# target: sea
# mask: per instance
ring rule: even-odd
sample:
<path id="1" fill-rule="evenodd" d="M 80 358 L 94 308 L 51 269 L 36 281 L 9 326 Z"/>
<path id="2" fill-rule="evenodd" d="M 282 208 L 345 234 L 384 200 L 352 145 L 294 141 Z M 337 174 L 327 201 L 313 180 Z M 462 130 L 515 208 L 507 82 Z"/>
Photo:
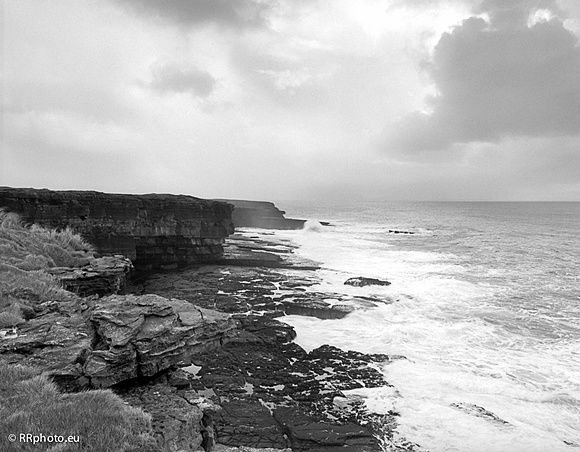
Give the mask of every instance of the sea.
<path id="1" fill-rule="evenodd" d="M 379 367 L 394 388 L 356 389 L 347 395 L 362 399 L 370 410 L 379 414 L 392 410 L 400 414 L 394 442 L 383 445 L 386 452 L 406 440 L 418 444 L 421 451 L 498 452 L 580 452 L 580 203 L 537 202 L 399 202 L 336 204 L 281 202 L 276 203 L 289 217 L 309 219 L 302 231 L 276 231 L 276 237 L 295 243 L 297 255 L 320 262 L 319 283 L 308 290 L 340 294 L 371 297 L 379 301 L 374 308 L 358 309 L 342 319 L 325 320 L 300 316 L 285 316 L 280 319 L 297 329 L 296 342 L 308 351 L 324 344 L 367 353 L 382 353 L 407 357 Z M 343 284 L 346 279 L 359 276 L 390 280 L 390 286 L 353 287 Z"/>

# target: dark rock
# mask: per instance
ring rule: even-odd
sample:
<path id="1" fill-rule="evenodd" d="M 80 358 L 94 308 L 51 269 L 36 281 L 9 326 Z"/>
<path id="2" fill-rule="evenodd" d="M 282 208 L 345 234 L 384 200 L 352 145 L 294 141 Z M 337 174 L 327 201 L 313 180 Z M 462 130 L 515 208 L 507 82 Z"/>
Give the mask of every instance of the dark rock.
<path id="1" fill-rule="evenodd" d="M 225 243 L 223 256 L 218 262 L 219 264 L 233 266 L 265 267 L 270 268 L 283 268 L 301 270 L 317 270 L 320 268 L 319 264 L 313 261 L 297 257 L 293 252 L 295 247 L 270 241 L 257 237 L 248 238 L 239 234 L 235 234 L 228 238 Z"/>
<path id="2" fill-rule="evenodd" d="M 88 380 L 83 376 L 82 365 L 90 353 L 93 333 L 92 328 L 81 311 L 78 300 L 71 293 L 71 302 L 54 302 L 38 305 L 35 316 L 17 328 L 16 334 L 0 338 L 0 356 L 6 364 L 20 364 L 41 369 L 53 378 L 62 389 L 77 389 L 88 384 Z"/>
<path id="3" fill-rule="evenodd" d="M 217 439 L 219 443 L 232 446 L 247 446 L 257 448 L 285 448 L 289 446 L 289 443 L 280 427 L 276 421 L 272 416 L 269 409 L 258 402 L 249 402 L 242 400 L 238 400 L 232 399 L 221 404 L 222 409 L 216 417 L 216 421 L 219 425 L 217 432 Z"/>
<path id="4" fill-rule="evenodd" d="M 334 304 L 334 305 L 322 300 L 312 299 L 313 297 L 301 300 L 298 298 L 291 301 L 285 299 L 282 303 L 283 308 L 285 313 L 289 315 L 299 315 L 315 317 L 322 319 L 336 319 L 343 318 L 347 315 L 355 310 L 355 307 L 342 304 Z"/>
<path id="5" fill-rule="evenodd" d="M 66 267 L 55 267 L 47 269 L 46 271 L 59 279 L 63 285 L 64 288 L 81 296 L 118 294 L 125 286 L 128 275 L 133 268 L 131 261 L 119 255 L 91 259 L 88 265 L 76 268 Z"/>
<path id="6" fill-rule="evenodd" d="M 139 195 L 109 194 L 91 191 L 56 191 L 19 188 L 0 187 L 0 207 L 5 207 L 9 211 L 19 213 L 24 221 L 58 229 L 70 227 L 95 246 L 101 254 L 122 254 L 131 259 L 138 270 L 212 262 L 221 257 L 224 238 L 234 231 L 231 219 L 232 206 L 224 203 L 180 195 L 158 194 Z"/>
<path id="7" fill-rule="evenodd" d="M 342 391 L 355 388 L 389 386 L 382 374 L 375 368 L 376 364 L 391 361 L 388 355 L 367 355 L 356 352 L 346 352 L 334 347 L 324 346 L 307 353 L 293 342 L 285 342 L 292 334 L 283 337 L 280 333 L 280 322 L 270 319 L 251 316 L 245 321 L 239 316 L 242 325 L 241 340 L 231 340 L 221 349 L 194 357 L 201 369 L 196 376 L 200 380 L 195 389 L 201 392 L 211 390 L 224 409 L 215 419 L 217 442 L 233 446 L 272 447 L 285 447 L 282 438 L 289 437 L 293 450 L 305 450 L 329 447 L 343 447 L 347 450 L 379 450 L 376 439 L 372 435 L 372 414 L 367 412 L 362 404 L 334 404 L 336 396 L 344 398 Z"/>
<path id="8" fill-rule="evenodd" d="M 176 388 L 177 389 L 184 389 L 182 390 L 190 389 L 191 383 L 189 379 L 189 374 L 185 371 L 180 369 L 171 373 L 167 381 L 168 385 Z"/>
<path id="9" fill-rule="evenodd" d="M 378 450 L 376 441 L 370 429 L 360 425 L 348 423 L 342 425 L 323 422 L 320 422 L 317 418 L 304 413 L 292 407 L 281 407 L 274 410 L 274 416 L 290 440 L 293 450 L 302 451 L 321 450 L 319 451 L 338 452 L 351 450 L 360 452 Z"/>
<path id="10" fill-rule="evenodd" d="M 452 403 L 450 406 L 458 409 L 468 414 L 473 415 L 492 422 L 505 425 L 505 424 L 509 424 L 508 422 L 498 417 L 498 416 L 482 407 L 474 404 L 466 403 Z"/>
<path id="11" fill-rule="evenodd" d="M 357 309 L 372 309 L 379 303 L 391 302 L 377 298 L 354 297 L 342 294 L 333 294 L 304 290 L 318 282 L 315 274 L 307 272 L 283 273 L 264 268 L 213 266 L 205 266 L 179 271 L 153 275 L 144 282 L 142 288 L 144 292 L 162 294 L 166 296 L 183 299 L 203 307 L 230 313 L 258 313 L 273 317 L 278 317 L 286 314 L 311 316 L 323 319 L 333 319 L 342 318 Z"/>
<path id="12" fill-rule="evenodd" d="M 415 232 L 402 230 L 394 230 L 390 229 L 389 228 L 388 233 L 397 234 L 404 234 L 411 235 L 415 234 Z"/>
<path id="13" fill-rule="evenodd" d="M 387 286 L 391 284 L 389 281 L 373 278 L 361 277 L 353 277 L 355 278 L 350 278 L 344 282 L 345 285 L 349 285 L 353 286 L 360 287 L 371 285 Z"/>
<path id="14" fill-rule="evenodd" d="M 221 199 L 217 201 L 226 202 L 233 205 L 234 209 L 232 217 L 235 228 L 245 227 L 275 229 L 302 229 L 306 220 L 288 219 L 284 217 L 285 212 L 278 209 L 273 203 L 269 202 L 238 200 Z"/>
<path id="15" fill-rule="evenodd" d="M 239 321 L 243 330 L 250 332 L 269 343 L 286 343 L 292 341 L 296 336 L 294 329 L 289 325 L 271 318 L 265 316 L 255 315 L 234 315 L 233 317 Z"/>
<path id="16" fill-rule="evenodd" d="M 203 424 L 204 412 L 202 408 L 191 403 L 186 398 L 179 395 L 175 388 L 159 383 L 133 387 L 129 390 L 122 388 L 116 389 L 119 395 L 132 406 L 141 408 L 151 415 L 153 431 L 161 450 L 190 452 L 198 451 L 203 441 L 203 433 L 206 429 Z"/>

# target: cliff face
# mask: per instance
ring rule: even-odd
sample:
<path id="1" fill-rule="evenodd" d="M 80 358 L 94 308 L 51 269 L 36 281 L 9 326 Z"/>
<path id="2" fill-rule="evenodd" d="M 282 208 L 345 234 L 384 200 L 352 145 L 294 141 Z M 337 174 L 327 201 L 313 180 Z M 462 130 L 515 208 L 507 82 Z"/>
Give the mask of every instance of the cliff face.
<path id="1" fill-rule="evenodd" d="M 137 269 L 152 269 L 215 261 L 222 255 L 224 238 L 233 232 L 232 215 L 232 206 L 224 203 L 181 195 L 155 194 L 140 195 L 112 194 L 90 191 L 53 191 L 42 189 L 0 187 L 0 206 L 19 214 L 25 222 L 35 223 L 52 228 L 64 228 L 69 226 L 90 242 L 103 254 L 122 254 L 130 258 Z"/>
<path id="2" fill-rule="evenodd" d="M 302 229 L 306 220 L 292 219 L 288 219 L 284 217 L 285 212 L 280 210 L 271 202 L 239 200 L 228 200 L 224 199 L 219 201 L 226 202 L 233 205 L 234 209 L 232 219 L 235 227 L 251 227 L 273 229 Z"/>

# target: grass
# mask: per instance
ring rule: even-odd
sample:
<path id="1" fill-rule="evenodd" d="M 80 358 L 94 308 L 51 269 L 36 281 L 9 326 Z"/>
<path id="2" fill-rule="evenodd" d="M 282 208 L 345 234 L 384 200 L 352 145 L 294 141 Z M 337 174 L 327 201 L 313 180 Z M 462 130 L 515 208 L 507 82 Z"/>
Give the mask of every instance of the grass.
<path id="1" fill-rule="evenodd" d="M 0 445 L 0 451 L 40 451 L 63 452 L 76 451 L 99 452 L 158 452 L 159 448 L 151 434 L 151 416 L 139 409 L 127 405 L 110 390 L 98 390 L 69 394 L 61 394 L 51 380 L 33 369 L 17 365 L 7 366 L 0 363 Z M 65 438 L 73 437 L 70 443 L 43 442 L 35 444 L 17 441 L 10 444 L 7 439 L 10 434 L 28 434 L 35 435 L 59 435 Z"/>
<path id="2" fill-rule="evenodd" d="M 36 225 L 28 226 L 24 225 L 18 215 L 0 209 L 0 328 L 8 328 L 20 325 L 28 318 L 36 305 L 48 301 L 71 301 L 76 296 L 63 289 L 58 279 L 46 272 L 49 268 L 62 266 L 71 267 L 78 267 L 88 264 L 94 255 L 93 247 L 68 228 L 61 232 Z"/>
<path id="3" fill-rule="evenodd" d="M 35 225 L 29 226 L 24 225 L 17 214 L 11 213 L 0 209 L 0 255 L 3 263 L 13 265 L 24 270 L 44 270 L 48 268 L 61 266 L 72 267 L 86 265 L 94 253 L 93 247 L 85 241 L 80 235 L 76 234 L 69 228 L 59 231 Z"/>

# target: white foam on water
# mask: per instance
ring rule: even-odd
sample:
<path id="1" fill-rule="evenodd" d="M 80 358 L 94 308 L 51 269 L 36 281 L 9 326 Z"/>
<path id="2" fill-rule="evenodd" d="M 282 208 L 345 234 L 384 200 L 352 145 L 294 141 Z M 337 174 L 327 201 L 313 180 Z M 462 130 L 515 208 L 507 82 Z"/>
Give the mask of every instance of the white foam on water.
<path id="1" fill-rule="evenodd" d="M 371 410 L 385 412 L 393 408 L 400 413 L 398 433 L 429 451 L 494 452 L 575 451 L 566 441 L 580 446 L 580 343 L 577 338 L 567 342 L 543 340 L 509 329 L 504 325 L 524 323 L 526 314 L 494 302 L 510 289 L 485 279 L 461 278 L 469 270 L 460 266 L 451 254 L 400 249 L 387 242 L 370 242 L 363 234 L 317 231 L 308 230 L 281 233 L 300 245 L 297 253 L 322 263 L 324 269 L 316 273 L 323 281 L 309 290 L 361 295 L 394 300 L 393 304 L 383 304 L 374 309 L 357 311 L 340 320 L 323 320 L 290 315 L 279 319 L 292 325 L 297 331 L 297 343 L 308 350 L 327 344 L 363 352 L 405 355 L 408 360 L 398 360 L 384 367 L 385 377 L 398 391 L 367 390 L 362 394 Z M 375 277 L 392 281 L 390 286 L 350 287 L 342 283 L 351 276 Z M 453 407 L 453 403 L 475 404 L 493 413 L 508 424 L 482 418 Z M 501 276 L 501 270 L 483 269 L 486 277 Z"/>
<path id="2" fill-rule="evenodd" d="M 384 367 L 386 379 L 395 386 L 400 396 L 370 391 L 366 395 L 369 409 L 381 413 L 393 408 L 402 414 L 399 420 L 399 434 L 431 451 L 524 451 L 569 450 L 564 440 L 579 444 L 578 423 L 580 416 L 580 391 L 572 389 L 580 387 L 568 362 L 562 360 L 574 356 L 561 350 L 559 356 L 555 356 L 548 350 L 529 352 L 508 349 L 501 351 L 491 344 L 494 327 L 480 322 L 463 322 L 438 326 L 436 321 L 418 318 L 414 322 L 399 312 L 402 308 L 396 304 L 376 308 L 370 316 L 363 312 L 356 312 L 341 320 L 323 320 L 293 316 L 284 317 L 280 320 L 293 325 L 298 334 L 296 342 L 308 350 L 326 343 L 340 347 L 370 353 L 406 354 L 408 360 L 398 360 Z M 476 417 L 451 407 L 451 403 L 470 403 L 483 407 L 510 424 L 504 425 Z"/>

